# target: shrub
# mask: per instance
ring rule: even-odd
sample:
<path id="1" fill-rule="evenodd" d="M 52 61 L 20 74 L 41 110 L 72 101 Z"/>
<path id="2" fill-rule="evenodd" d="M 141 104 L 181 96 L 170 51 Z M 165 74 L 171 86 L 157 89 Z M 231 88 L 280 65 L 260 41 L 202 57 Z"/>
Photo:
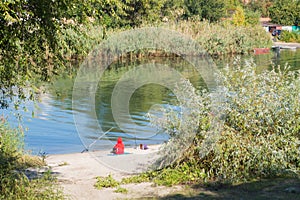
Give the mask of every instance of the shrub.
<path id="1" fill-rule="evenodd" d="M 163 128 L 169 133 L 177 133 L 171 137 L 170 144 L 165 146 L 165 159 L 159 160 L 159 164 L 168 158 L 176 160 L 170 165 L 178 172 L 184 171 L 187 176 L 194 179 L 176 179 L 180 182 L 207 180 L 215 180 L 223 182 L 237 182 L 257 178 L 269 177 L 287 174 L 299 175 L 300 163 L 300 86 L 299 73 L 295 71 L 290 71 L 288 67 L 278 68 L 268 71 L 257 73 L 255 64 L 251 61 L 245 62 L 245 67 L 241 67 L 241 63 L 238 60 L 232 68 L 227 67 L 217 74 L 217 80 L 222 85 L 216 94 L 220 95 L 218 101 L 209 97 L 213 95 L 205 91 L 200 94 L 190 93 L 190 97 L 181 105 L 190 106 L 188 110 L 197 110 L 198 116 L 194 116 L 195 112 L 190 113 L 191 117 L 185 117 L 183 124 L 179 116 L 169 111 L 164 120 L 155 124 Z M 187 150 L 179 157 L 174 157 L 169 153 L 176 149 L 182 149 L 182 144 L 176 138 L 190 137 L 192 130 L 196 130 L 195 137 L 192 143 L 185 143 Z M 220 130 L 214 120 L 219 120 L 219 125 L 223 125 Z M 162 174 L 170 169 L 166 168 L 161 171 Z M 191 125 L 198 121 L 197 127 Z M 188 87 L 192 87 L 189 83 L 184 82 Z M 185 92 L 191 92 L 188 88 Z"/>

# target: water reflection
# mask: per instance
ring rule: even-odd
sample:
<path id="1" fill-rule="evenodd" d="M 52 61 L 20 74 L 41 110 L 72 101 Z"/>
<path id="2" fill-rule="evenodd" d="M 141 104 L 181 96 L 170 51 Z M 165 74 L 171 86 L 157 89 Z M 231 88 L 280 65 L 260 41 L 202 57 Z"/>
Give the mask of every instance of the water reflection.
<path id="1" fill-rule="evenodd" d="M 110 132 L 93 145 L 93 149 L 108 148 L 112 145 L 110 141 L 115 141 L 116 137 L 120 136 L 124 137 L 125 145 L 133 145 L 141 143 L 152 144 L 157 144 L 169 138 L 162 131 L 152 137 L 142 138 L 145 133 L 157 132 L 154 127 L 149 127 L 149 121 L 146 114 L 149 110 L 154 112 L 156 106 L 166 106 L 171 102 L 176 102 L 176 98 L 174 94 L 166 88 L 156 84 L 148 84 L 137 89 L 133 94 L 130 100 L 130 114 L 132 119 L 139 127 L 129 127 L 137 133 L 137 137 L 127 135 L 121 130 L 117 126 L 113 118 L 111 108 L 111 95 L 116 83 L 126 72 L 143 64 L 149 62 L 171 65 L 175 69 L 181 73 L 184 77 L 189 79 L 196 88 L 206 87 L 203 80 L 191 65 L 181 58 L 155 58 L 152 60 L 138 60 L 133 62 L 121 63 L 116 62 L 106 71 L 99 83 L 95 100 L 96 104 L 96 109 L 97 121 L 92 120 L 87 99 L 80 99 L 81 107 L 76 110 L 72 110 L 72 92 L 74 80 L 72 77 L 64 76 L 58 79 L 53 83 L 47 86 L 47 93 L 41 95 L 38 109 L 32 102 L 25 103 L 29 110 L 34 110 L 35 114 L 34 118 L 31 117 L 31 112 L 21 112 L 24 126 L 29 129 L 25 134 L 25 138 L 26 148 L 31 150 L 36 153 L 43 150 L 47 153 L 64 153 L 81 152 L 84 148 L 78 136 L 73 117 L 73 112 L 79 113 L 82 119 L 79 123 L 85 127 L 85 132 L 84 136 L 85 144 L 92 144 L 95 140 L 99 138 L 98 125 L 103 127 L 103 131 L 108 131 L 111 127 L 115 127 Z M 294 51 L 285 50 L 271 53 L 252 57 L 260 69 L 270 69 L 272 64 L 284 66 L 287 61 L 294 69 L 300 69 L 300 50 Z M 220 69 L 228 63 L 232 63 L 234 59 L 228 57 L 214 61 Z M 15 118 L 10 115 L 13 110 L 2 110 L 4 115 L 9 115 L 9 122 L 17 124 Z M 244 56 L 243 59 L 247 59 L 251 56 Z M 91 88 L 83 88 L 88 90 Z"/>
<path id="2" fill-rule="evenodd" d="M 186 78 L 192 81 L 195 86 L 200 87 L 205 87 L 202 78 L 196 73 L 195 68 L 181 58 L 157 58 L 150 60 L 142 60 L 126 63 L 115 63 L 104 73 L 99 82 L 95 97 L 95 102 L 96 114 L 98 122 L 93 119 L 93 110 L 88 109 L 89 99 L 80 98 L 80 107 L 85 108 L 88 116 L 82 116 L 82 112 L 78 114 L 80 119 L 77 126 L 84 127 L 84 134 L 80 129 L 80 136 L 84 144 L 93 144 L 89 149 L 99 149 L 112 147 L 117 137 L 122 136 L 125 145 L 136 145 L 140 143 L 147 144 L 156 144 L 168 140 L 168 136 L 161 131 L 150 125 L 147 113 L 151 110 L 152 112 L 153 105 L 158 105 L 165 106 L 171 102 L 176 102 L 176 97 L 169 89 L 158 84 L 147 84 L 137 88 L 134 92 L 128 89 L 138 84 L 137 80 L 121 79 L 127 76 L 132 77 L 137 77 L 142 80 L 147 79 L 147 76 L 151 76 L 156 75 L 168 82 L 170 71 L 160 66 L 166 64 Z M 113 90 L 117 88 L 121 81 L 122 87 L 127 86 L 120 91 L 127 93 L 133 92 L 129 102 L 129 115 L 123 110 L 113 117 L 112 102 L 112 98 Z M 132 75 L 127 73 L 137 73 L 141 69 L 148 69 L 145 64 L 149 63 L 154 67 L 146 73 Z M 120 104 L 126 104 L 126 99 L 120 99 Z M 123 120 L 122 124 L 118 124 L 116 117 Z M 103 133 L 112 128 L 114 128 L 106 134 Z M 81 90 L 86 90 L 81 85 Z M 95 144 L 94 140 L 99 140 Z M 103 132 L 99 132 L 102 128 Z"/>

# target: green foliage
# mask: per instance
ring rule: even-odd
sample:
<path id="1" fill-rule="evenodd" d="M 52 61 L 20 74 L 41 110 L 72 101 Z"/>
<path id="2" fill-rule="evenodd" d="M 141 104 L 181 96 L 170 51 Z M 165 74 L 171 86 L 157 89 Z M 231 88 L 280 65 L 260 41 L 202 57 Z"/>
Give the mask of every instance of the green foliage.
<path id="1" fill-rule="evenodd" d="M 17 168 L 17 161 L 20 156 L 19 146 L 21 141 L 20 134 L 17 130 L 13 130 L 9 128 L 6 122 L 1 121 L 0 124 L 0 157 L 1 163 L 0 168 L 1 176 L 4 176 L 5 174 L 9 174 L 12 170 Z M 1 177 L 1 181 L 2 179 L 4 177 Z"/>
<path id="2" fill-rule="evenodd" d="M 185 12 L 184 16 L 186 20 L 187 19 L 193 17 L 200 17 L 197 19 L 201 20 L 202 19 L 201 15 L 202 17 L 202 8 L 201 1 L 193 0 L 185 0 L 184 2 L 185 8 Z"/>
<path id="3" fill-rule="evenodd" d="M 192 18 L 200 20 L 207 20 L 211 22 L 215 22 L 220 20 L 221 18 L 225 16 L 225 6 L 224 1 L 220 0 L 200 0 L 202 1 L 196 0 L 186 0 L 184 1 L 185 11 L 183 16 L 185 20 L 186 19 Z"/>
<path id="4" fill-rule="evenodd" d="M 110 33 L 117 30 L 122 30 L 129 27 L 138 27 L 144 24 L 159 24 L 163 21 L 173 23 L 178 21 L 183 18 L 190 18 L 200 20 L 217 21 L 225 15 L 225 9 L 228 2 L 207 0 L 197 1 L 190 1 L 178 0 L 174 1 L 166 0 L 139 1 L 133 0 L 126 1 L 112 0 L 105 0 L 83 1 L 76 0 L 58 1 L 31 1 L 20 0 L 16 1 L 4 1 L 0 6 L 0 84 L 1 88 L 0 97 L 0 107 L 3 108 L 7 107 L 14 96 L 19 100 L 26 99 L 34 99 L 36 93 L 39 92 L 36 83 L 42 81 L 51 81 L 52 77 L 64 71 L 70 71 L 74 63 L 78 62 L 97 44 Z M 225 51 L 222 49 L 214 51 L 211 54 L 218 54 L 231 53 L 230 48 Z M 196 28 L 198 21 L 194 24 L 189 23 L 189 26 Z M 228 4 L 236 4 L 237 0 Z M 21 103 L 16 102 L 16 108 Z M 180 22 L 181 25 L 186 22 Z"/>
<path id="5" fill-rule="evenodd" d="M 43 165 L 40 159 L 35 157 L 31 157 L 22 153 L 21 148 L 22 144 L 21 139 L 21 135 L 18 130 L 14 130 L 9 127 L 6 122 L 1 121 L 0 124 L 0 188 L 0 199 L 6 199 L 10 200 L 19 199 L 29 200 L 34 199 L 52 199 L 65 199 L 61 191 L 55 184 L 55 181 L 50 173 L 44 174 L 41 178 L 30 180 L 22 173 L 22 170 L 28 167 L 37 167 Z"/>
<path id="6" fill-rule="evenodd" d="M 259 25 L 259 23 L 260 13 L 256 11 L 257 12 L 254 12 L 250 10 L 246 10 L 245 13 L 245 17 L 246 25 L 250 25 L 251 26 L 255 25 L 255 26 Z"/>
<path id="7" fill-rule="evenodd" d="M 203 169 L 197 168 L 195 164 L 194 166 L 192 163 L 183 163 L 183 164 L 174 168 L 167 168 L 160 170 L 162 171 L 157 172 L 157 174 L 152 180 L 156 185 L 160 185 L 171 186 L 181 184 L 190 184 L 198 182 L 203 180 L 206 176 L 206 175 Z"/>
<path id="8" fill-rule="evenodd" d="M 116 187 L 120 185 L 120 182 L 116 181 L 111 175 L 106 176 L 108 177 L 96 177 L 97 181 L 94 186 L 98 189 L 113 187 Z"/>
<path id="9" fill-rule="evenodd" d="M 185 34 L 189 35 L 199 42 L 200 45 L 206 50 L 208 54 L 213 55 L 236 54 L 247 54 L 253 51 L 253 48 L 260 47 L 269 47 L 273 44 L 268 34 L 264 31 L 262 27 L 258 26 L 244 27 L 238 27 L 229 23 L 224 22 L 222 23 L 213 23 L 194 21 L 186 21 L 175 24 L 169 24 L 168 28 L 176 30 Z"/>
<path id="10" fill-rule="evenodd" d="M 114 191 L 114 192 L 119 193 L 127 194 L 128 192 L 129 191 L 125 188 L 120 187 L 121 183 L 125 183 L 125 182 L 121 181 L 123 182 L 121 182 L 116 180 L 110 175 L 106 176 L 108 177 L 96 177 L 97 181 L 94 186 L 98 189 L 107 188 L 117 188 Z M 131 182 L 127 181 L 126 180 L 126 183 L 129 183 Z"/>
<path id="11" fill-rule="evenodd" d="M 196 121 L 198 121 L 196 137 L 182 156 L 172 163 L 171 168 L 165 168 L 155 176 L 161 178 L 161 183 L 168 185 L 193 181 L 206 181 L 237 182 L 260 178 L 289 174 L 299 175 L 300 165 L 300 119 L 299 100 L 300 88 L 299 73 L 295 71 L 289 71 L 289 68 L 278 68 L 268 71 L 257 73 L 255 64 L 251 61 L 247 61 L 243 66 L 238 59 L 232 68 L 227 67 L 217 76 L 217 80 L 222 84 L 222 100 L 218 106 L 224 121 L 223 128 L 215 130 L 212 124 L 216 119 L 210 114 L 216 105 L 209 96 L 209 93 L 202 92 L 198 95 L 192 94 L 188 99 L 190 103 L 185 106 L 191 106 L 191 110 L 199 110 L 197 120 L 193 112 L 191 118 L 186 117 L 187 122 L 179 124 L 180 120 L 176 115 L 168 115 L 164 122 L 160 121 L 156 124 L 173 133 L 175 128 L 177 133 L 175 137 L 190 137 L 188 131 Z M 163 162 L 169 158 L 174 159 L 170 152 L 182 147 L 181 143 L 171 139 L 171 145 L 166 145 L 164 157 L 158 162 Z M 211 148 L 206 148 L 205 144 L 207 140 L 213 142 Z M 211 134 L 217 131 L 219 135 Z"/>
<path id="12" fill-rule="evenodd" d="M 119 187 L 118 186 L 116 190 L 114 190 L 114 192 L 119 193 L 127 194 L 128 192 L 129 191 L 125 188 Z"/>
<path id="13" fill-rule="evenodd" d="M 162 20 L 163 22 L 174 21 L 179 21 L 182 17 L 185 11 L 184 0 L 175 0 L 173 1 L 165 1 L 165 3 L 162 9 L 162 16 L 163 16 Z"/>
<path id="14" fill-rule="evenodd" d="M 36 90 L 32 88 L 27 90 L 24 88 L 28 88 L 30 82 L 37 80 L 46 80 L 57 71 L 58 66 L 53 64 L 56 59 L 52 51 L 55 47 L 55 39 L 56 31 L 58 28 L 57 21 L 52 19 L 58 16 L 57 13 L 51 12 L 59 3 L 59 1 L 47 1 L 42 2 L 28 1 L 4 1 L 0 8 L 0 64 L 0 84 L 2 92 L 0 94 L 0 107 L 7 107 L 8 103 L 6 100 L 15 96 L 19 99 L 29 98 L 33 99 L 33 95 Z M 17 87 L 18 91 L 14 92 L 12 87 Z"/>
<path id="15" fill-rule="evenodd" d="M 207 22 L 194 22 L 188 21 L 177 24 L 175 27 L 170 27 L 191 36 L 198 41 L 201 46 L 211 55 L 237 54 L 247 54 L 253 51 L 254 48 L 263 47 L 269 47 L 273 44 L 268 34 L 259 25 L 248 27 L 240 26 L 236 26 L 225 22 L 221 23 L 216 23 L 212 24 Z"/>
<path id="16" fill-rule="evenodd" d="M 300 7 L 300 2 L 297 0 L 275 0 L 271 7 L 270 8 L 269 7 L 270 17 L 274 23 L 276 23 L 284 25 L 294 25 L 298 23 L 299 23 L 300 19 L 300 11 L 299 13 Z"/>
<path id="17" fill-rule="evenodd" d="M 149 171 L 151 172 L 142 173 L 138 175 L 127 177 L 122 179 L 121 183 L 124 184 L 135 183 L 150 182 L 154 176 L 155 177 L 157 174 L 157 173 L 153 171 Z"/>
<path id="18" fill-rule="evenodd" d="M 241 6 L 241 1 L 239 0 L 224 0 L 226 7 L 227 8 L 236 8 L 237 6 Z"/>
<path id="19" fill-rule="evenodd" d="M 122 26 L 124 22 L 123 18 L 127 16 L 127 12 L 132 9 L 124 3 L 129 1 L 111 0 L 99 0 L 87 1 L 73 0 L 69 0 L 68 5 L 68 9 L 66 15 L 64 16 L 68 19 L 73 19 L 80 24 L 84 24 L 89 23 L 94 20 L 101 25 L 105 27 L 109 27 L 116 28 Z"/>
<path id="20" fill-rule="evenodd" d="M 198 168 L 196 163 L 188 162 L 190 163 L 182 163 L 182 165 L 179 165 L 173 168 L 172 167 L 168 167 L 158 170 L 145 172 L 138 175 L 132 176 L 125 178 L 123 178 L 121 182 L 122 184 L 137 183 L 148 182 L 152 182 L 156 185 L 160 185 L 171 186 L 181 184 L 189 184 L 198 182 L 203 180 L 206 176 L 205 171 L 202 169 Z"/>
<path id="21" fill-rule="evenodd" d="M 251 12 L 259 13 L 263 17 L 269 17 L 269 8 L 272 4 L 273 1 L 271 0 L 261 0 L 259 1 L 255 0 L 251 0 L 250 2 L 245 5 L 244 5 L 246 9 L 253 11 Z"/>
<path id="22" fill-rule="evenodd" d="M 126 19 L 128 24 L 132 27 L 140 26 L 141 24 L 146 23 L 155 24 L 153 23 L 161 21 L 162 17 L 162 10 L 164 6 L 167 1 L 165 0 L 131 0 L 127 2 L 127 7 L 128 5 L 131 9 L 127 12 L 127 15 Z"/>
<path id="23" fill-rule="evenodd" d="M 95 25 L 94 26 L 90 25 L 86 25 L 84 26 L 64 26 L 58 34 L 56 38 L 59 42 L 56 49 L 56 55 L 62 58 L 63 65 L 70 65 L 77 60 L 81 60 L 97 45 L 101 42 L 104 36 L 103 27 Z"/>
<path id="24" fill-rule="evenodd" d="M 293 42 L 300 43 L 300 31 L 292 31 L 294 32 L 286 31 L 282 31 L 280 36 L 280 40 L 286 42 Z"/>
<path id="25" fill-rule="evenodd" d="M 225 17 L 225 8 L 224 1 L 222 0 L 206 0 L 202 1 L 202 11 L 201 15 L 203 20 L 207 20 L 211 22 L 215 22 L 219 21 L 222 17 Z"/>

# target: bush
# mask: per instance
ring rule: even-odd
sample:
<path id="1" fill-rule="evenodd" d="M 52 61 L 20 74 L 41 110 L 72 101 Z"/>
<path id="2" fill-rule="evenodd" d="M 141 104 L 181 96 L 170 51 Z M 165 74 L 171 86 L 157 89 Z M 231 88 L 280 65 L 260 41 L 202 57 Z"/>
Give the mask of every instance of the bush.
<path id="1" fill-rule="evenodd" d="M 286 31 L 282 31 L 281 35 L 280 36 L 280 40 L 284 42 L 293 42 L 300 43 L 300 31 L 294 32 Z"/>
<path id="2" fill-rule="evenodd" d="M 239 61 L 231 68 L 227 67 L 217 75 L 217 81 L 223 85 L 217 94 L 221 96 L 217 105 L 215 99 L 210 98 L 211 94 L 204 92 L 200 94 L 192 93 L 182 105 L 189 106 L 187 110 L 197 110 L 198 117 L 194 115 L 196 111 L 191 113 L 189 117 L 184 118 L 184 124 L 179 116 L 169 111 L 163 122 L 159 121 L 156 125 L 162 127 L 169 133 L 177 132 L 171 136 L 170 145 L 165 146 L 166 157 L 161 160 L 159 164 L 169 158 L 175 160 L 171 165 L 179 174 L 183 171 L 189 179 L 176 179 L 180 182 L 215 180 L 223 182 L 237 182 L 257 178 L 269 177 L 288 174 L 299 175 L 300 165 L 300 87 L 299 73 L 295 71 L 289 71 L 288 67 L 282 68 L 274 68 L 274 70 L 257 73 L 255 64 L 251 61 L 245 62 L 245 67 L 241 67 L 241 63 Z M 178 139 L 189 137 L 191 130 L 196 130 L 195 137 L 192 143 L 185 143 L 187 149 L 181 157 L 172 157 L 170 152 L 176 149 L 182 149 L 182 145 Z M 219 130 L 215 121 L 218 120 L 223 127 Z M 170 169 L 166 168 L 159 173 L 163 174 Z M 198 121 L 197 127 L 191 125 Z M 187 86 L 192 87 L 189 83 L 184 82 Z M 188 89 L 184 92 L 192 91 Z"/>

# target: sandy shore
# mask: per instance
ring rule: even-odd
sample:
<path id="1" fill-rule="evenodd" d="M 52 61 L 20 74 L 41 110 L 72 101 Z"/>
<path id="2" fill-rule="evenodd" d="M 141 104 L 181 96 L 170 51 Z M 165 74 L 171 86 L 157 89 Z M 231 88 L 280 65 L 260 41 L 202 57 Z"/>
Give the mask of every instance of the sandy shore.
<path id="1" fill-rule="evenodd" d="M 53 173 L 57 176 L 59 184 L 63 187 L 64 193 L 72 199 L 127 199 L 158 196 L 163 196 L 181 189 L 180 187 L 151 187 L 152 183 L 130 184 L 122 186 L 128 190 L 127 194 L 118 193 L 114 192 L 115 188 L 111 188 L 98 190 L 93 186 L 96 182 L 95 176 L 108 176 L 110 173 L 115 180 L 120 180 L 124 177 L 144 171 L 159 157 L 159 145 L 149 146 L 149 150 L 143 150 L 131 148 L 127 148 L 124 155 L 113 155 L 108 151 L 101 151 L 70 154 L 58 155 L 51 155 L 47 157 L 46 161 L 51 168 Z"/>

